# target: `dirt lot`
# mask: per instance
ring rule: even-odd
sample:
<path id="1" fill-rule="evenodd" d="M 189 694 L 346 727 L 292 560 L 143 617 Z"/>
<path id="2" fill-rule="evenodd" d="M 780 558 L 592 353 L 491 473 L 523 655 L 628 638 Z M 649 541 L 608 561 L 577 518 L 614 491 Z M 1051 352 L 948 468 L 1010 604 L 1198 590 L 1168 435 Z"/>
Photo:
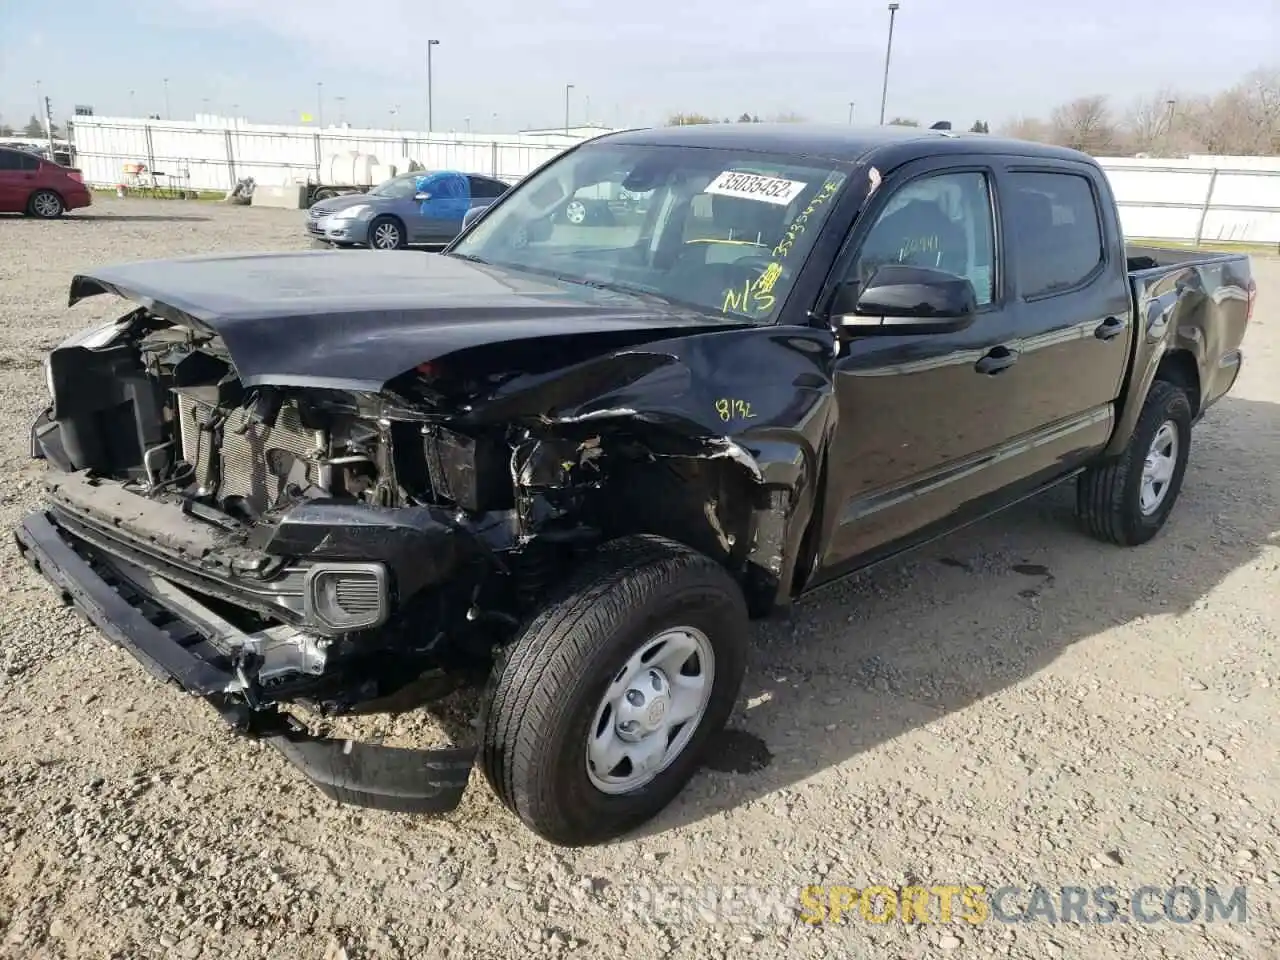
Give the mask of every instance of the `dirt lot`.
<path id="1" fill-rule="evenodd" d="M 1070 490 L 1062 490 L 807 601 L 788 623 L 759 626 L 743 702 L 715 765 L 727 768 L 763 742 L 772 760 L 756 773 L 706 771 L 644 835 L 609 847 L 566 853 L 535 841 L 476 781 L 458 813 L 434 821 L 334 807 L 271 751 L 233 738 L 211 712 L 161 684 L 64 609 L 9 545 L 0 550 L 0 587 L 7 595 L 0 633 L 0 957 L 285 957 L 370 957 L 821 957 L 1275 957 L 1279 951 L 1280 811 L 1277 632 L 1280 628 L 1280 261 L 1257 262 L 1261 294 L 1240 383 L 1198 429 L 1182 498 L 1168 528 L 1153 544 L 1129 552 L 1091 542 L 1073 526 Z M 86 215 L 52 223 L 0 218 L 0 520 L 7 529 L 38 500 L 39 471 L 26 460 L 28 424 L 46 399 L 39 360 L 60 338 L 119 308 L 105 299 L 66 310 L 67 281 L 79 267 L 126 259 L 306 247 L 300 213 L 163 202 L 101 200 Z M 767 900 L 798 885 L 944 885 L 1115 887 L 1124 899 L 1138 886 L 1247 887 L 1248 922 L 876 924 L 853 911 L 843 924 L 811 926 Z M 424 717 L 368 722 L 366 732 L 403 739 L 431 729 Z M 753 888 L 732 905 L 697 913 L 717 884 Z M 684 901 L 668 889 L 656 907 L 645 898 L 670 885 L 692 888 Z"/>

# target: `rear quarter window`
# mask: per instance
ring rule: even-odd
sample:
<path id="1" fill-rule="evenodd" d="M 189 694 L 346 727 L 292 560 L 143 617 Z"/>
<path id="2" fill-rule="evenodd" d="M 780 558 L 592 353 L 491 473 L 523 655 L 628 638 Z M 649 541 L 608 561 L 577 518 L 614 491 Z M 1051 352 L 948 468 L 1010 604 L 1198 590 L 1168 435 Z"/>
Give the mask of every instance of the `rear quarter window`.
<path id="1" fill-rule="evenodd" d="M 1086 176 L 1068 173 L 1044 172 L 1021 172 L 1009 175 L 1011 194 L 1007 199 L 1013 237 L 1016 243 L 1016 275 L 1021 295 L 1025 298 L 1039 297 L 1068 291 L 1082 284 L 1097 270 L 1105 258 L 1100 213 L 1092 185 Z"/>

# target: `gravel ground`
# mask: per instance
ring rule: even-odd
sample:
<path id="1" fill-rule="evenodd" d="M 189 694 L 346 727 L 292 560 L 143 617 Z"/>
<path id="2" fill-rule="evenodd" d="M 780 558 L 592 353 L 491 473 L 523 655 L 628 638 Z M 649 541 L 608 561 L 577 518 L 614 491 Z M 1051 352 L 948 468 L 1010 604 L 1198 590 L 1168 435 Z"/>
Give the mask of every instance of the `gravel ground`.
<path id="1" fill-rule="evenodd" d="M 759 626 L 744 697 L 716 767 L 734 767 L 747 753 L 768 764 L 752 773 L 704 771 L 659 821 L 628 842 L 570 853 L 539 843 L 493 800 L 478 775 L 459 812 L 432 820 L 335 807 L 307 785 L 273 751 L 233 738 L 211 712 L 161 684 L 54 601 L 9 545 L 0 550 L 0 587 L 8 596 L 0 634 L 0 956 L 241 958 L 626 956 L 1105 957 L 1275 957 L 1280 950 L 1275 893 L 1280 881 L 1280 780 L 1277 776 L 1280 435 L 1280 261 L 1256 262 L 1261 294 L 1240 383 L 1198 429 L 1182 498 L 1166 531 L 1152 544 L 1130 552 L 1091 542 L 1073 526 L 1070 490 L 1056 492 L 805 602 L 789 622 Z M 78 268 L 114 261 L 218 251 L 306 248 L 299 212 L 108 198 L 83 215 L 52 223 L 0 218 L 0 522 L 9 527 L 38 499 L 39 472 L 26 458 L 26 427 L 44 401 L 41 354 L 94 318 L 119 312 L 106 298 L 66 310 L 67 281 Z M 845 923 L 812 926 L 768 900 L 802 884 L 896 887 L 916 883 L 1032 887 L 1247 886 L 1247 923 L 870 923 L 855 911 Z M 431 720 L 416 715 L 362 721 L 363 731 L 399 741 L 432 735 Z M 740 887 L 738 905 L 707 909 L 715 885 Z"/>

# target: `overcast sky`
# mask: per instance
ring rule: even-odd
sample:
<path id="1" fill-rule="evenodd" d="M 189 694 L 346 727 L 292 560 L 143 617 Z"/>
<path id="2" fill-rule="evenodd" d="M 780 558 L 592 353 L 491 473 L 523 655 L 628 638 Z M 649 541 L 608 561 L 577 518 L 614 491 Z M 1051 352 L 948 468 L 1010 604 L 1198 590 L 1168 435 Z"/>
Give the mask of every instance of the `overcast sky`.
<path id="1" fill-rule="evenodd" d="M 479 0 L 475 4 L 402 0 L 68 0 L 0 0 L 0 120 L 21 126 L 35 108 L 37 80 L 61 120 L 76 103 L 92 105 L 98 115 L 165 113 L 164 77 L 174 118 L 189 118 L 206 108 L 266 122 L 297 122 L 301 113 L 317 114 L 317 82 L 322 82 L 324 120 L 390 126 L 398 104 L 400 127 L 423 127 L 426 119 L 426 40 L 439 39 L 433 51 L 435 129 L 482 130 L 562 125 L 566 84 L 572 84 L 571 120 L 623 125 L 653 124 L 680 110 L 728 116 L 794 111 L 814 120 L 846 122 L 852 100 L 856 122 L 877 122 L 888 21 L 886 3 L 861 0 L 653 0 L 624 4 L 570 0 Z M 1042 3 L 1019 0 L 902 0 L 895 27 L 887 113 L 967 125 L 980 118 L 995 126 L 1016 114 L 1045 114 L 1054 104 L 1081 95 L 1106 92 L 1120 105 L 1165 86 L 1201 93 L 1231 85 L 1252 67 L 1280 64 L 1280 0 L 1076 0 Z"/>

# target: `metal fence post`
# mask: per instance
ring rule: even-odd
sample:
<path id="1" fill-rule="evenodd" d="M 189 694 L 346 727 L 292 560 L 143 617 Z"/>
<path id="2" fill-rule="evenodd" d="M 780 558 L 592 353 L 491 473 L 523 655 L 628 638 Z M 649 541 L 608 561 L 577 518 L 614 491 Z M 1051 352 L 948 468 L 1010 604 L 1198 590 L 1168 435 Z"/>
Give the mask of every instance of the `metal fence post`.
<path id="1" fill-rule="evenodd" d="M 227 166 L 229 177 L 229 188 L 234 189 L 237 181 L 235 162 L 235 155 L 231 130 L 228 127 L 224 132 Z"/>
<path id="2" fill-rule="evenodd" d="M 154 174 L 155 158 L 151 123 L 144 124 L 145 139 L 148 161 L 148 174 Z"/>
<path id="3" fill-rule="evenodd" d="M 1198 247 L 1202 241 L 1204 228 L 1214 191 L 1219 171 L 1219 168 L 1213 168 L 1210 173 L 1208 186 L 1200 213 L 1193 243 Z"/>
<path id="4" fill-rule="evenodd" d="M 498 143 L 495 139 L 491 144 L 491 175 L 496 178 L 498 173 Z"/>
<path id="5" fill-rule="evenodd" d="M 321 183 L 321 168 L 322 164 L 321 147 L 321 135 L 317 132 L 314 136 L 314 152 L 316 176 L 316 181 Z"/>

